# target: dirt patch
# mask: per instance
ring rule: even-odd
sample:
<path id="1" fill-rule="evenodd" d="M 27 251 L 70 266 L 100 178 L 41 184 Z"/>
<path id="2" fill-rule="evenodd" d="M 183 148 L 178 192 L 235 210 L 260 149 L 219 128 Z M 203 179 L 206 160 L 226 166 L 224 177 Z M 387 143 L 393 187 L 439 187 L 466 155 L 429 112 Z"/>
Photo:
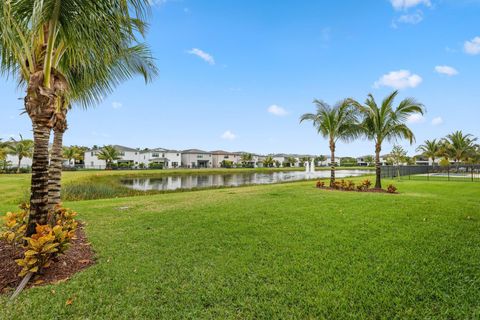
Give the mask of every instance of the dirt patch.
<path id="1" fill-rule="evenodd" d="M 83 229 L 84 225 L 79 225 L 75 238 L 72 242 L 70 247 L 65 254 L 60 256 L 52 263 L 50 267 L 45 269 L 41 274 L 37 274 L 28 284 L 26 288 L 59 282 L 68 280 L 74 274 L 94 264 L 94 254 Z M 0 293 L 8 293 L 14 290 L 21 280 L 18 275 L 21 269 L 14 260 L 22 258 L 23 252 L 23 248 L 15 248 L 0 239 Z"/>

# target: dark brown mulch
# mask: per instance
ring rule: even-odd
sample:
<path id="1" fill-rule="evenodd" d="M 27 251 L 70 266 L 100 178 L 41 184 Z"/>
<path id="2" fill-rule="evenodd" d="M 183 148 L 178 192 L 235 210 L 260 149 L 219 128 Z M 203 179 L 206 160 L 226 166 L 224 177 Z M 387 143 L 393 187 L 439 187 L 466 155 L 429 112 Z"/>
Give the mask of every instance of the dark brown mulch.
<path id="1" fill-rule="evenodd" d="M 67 280 L 76 273 L 94 264 L 94 254 L 90 245 L 84 233 L 83 226 L 79 225 L 75 237 L 66 253 L 62 255 L 40 274 L 36 275 L 30 282 L 27 287 L 42 285 L 59 282 Z M 15 248 L 0 239 L 0 293 L 7 293 L 14 290 L 21 280 L 18 275 L 21 269 L 14 260 L 22 258 L 23 248 Z"/>
<path id="2" fill-rule="evenodd" d="M 398 192 L 388 192 L 387 190 L 383 189 L 372 188 L 367 190 L 361 191 L 355 190 L 351 190 L 337 189 L 329 187 L 316 187 L 319 189 L 332 191 L 351 192 L 366 193 L 364 192 L 377 193 L 383 193 L 394 194 L 398 194 Z"/>

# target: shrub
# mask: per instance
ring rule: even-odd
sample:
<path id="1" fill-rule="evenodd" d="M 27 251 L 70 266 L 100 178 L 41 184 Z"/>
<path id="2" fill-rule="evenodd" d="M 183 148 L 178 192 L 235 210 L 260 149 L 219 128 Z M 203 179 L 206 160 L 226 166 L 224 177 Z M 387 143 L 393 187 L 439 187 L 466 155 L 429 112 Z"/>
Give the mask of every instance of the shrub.
<path id="1" fill-rule="evenodd" d="M 24 276 L 29 273 L 34 273 L 39 272 L 50 265 L 51 260 L 68 249 L 70 243 L 74 237 L 78 224 L 75 219 L 77 213 L 68 209 L 58 206 L 50 213 L 49 218 L 51 225 L 37 225 L 34 234 L 30 237 L 25 237 L 29 209 L 28 205 L 23 205 L 20 212 L 16 213 L 7 213 L 3 227 L 6 231 L 1 234 L 1 238 L 15 245 L 21 244 L 26 240 L 24 255 L 22 259 L 15 260 L 22 269 L 19 275 Z"/>
<path id="2" fill-rule="evenodd" d="M 15 246 L 21 244 L 26 230 L 26 226 L 28 217 L 27 210 L 21 210 L 20 212 L 16 213 L 9 212 L 3 217 L 4 223 L 2 228 L 4 231 L 0 233 L 0 238 L 11 244 Z"/>
<path id="3" fill-rule="evenodd" d="M 325 186 L 325 182 L 323 181 L 317 181 L 316 186 L 318 188 L 324 188 Z"/>
<path id="4" fill-rule="evenodd" d="M 344 190 L 350 191 L 354 191 L 355 189 L 355 183 L 351 180 L 349 180 L 346 185 L 346 189 Z"/>
<path id="5" fill-rule="evenodd" d="M 153 163 L 149 163 L 149 169 L 163 169 L 163 164 L 161 163 L 155 163 L 151 162 Z"/>
<path id="6" fill-rule="evenodd" d="M 397 189 L 394 185 L 390 184 L 387 189 L 386 191 L 389 193 L 396 193 L 397 191 Z"/>

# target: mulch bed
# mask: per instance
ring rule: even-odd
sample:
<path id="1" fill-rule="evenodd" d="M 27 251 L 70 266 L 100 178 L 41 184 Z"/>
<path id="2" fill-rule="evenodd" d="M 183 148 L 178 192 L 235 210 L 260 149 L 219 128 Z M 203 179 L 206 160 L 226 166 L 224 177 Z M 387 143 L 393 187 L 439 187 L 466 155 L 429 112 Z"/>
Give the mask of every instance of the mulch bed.
<path id="1" fill-rule="evenodd" d="M 58 257 L 57 261 L 53 261 L 50 267 L 45 269 L 41 274 L 36 275 L 28 284 L 26 288 L 42 285 L 60 282 L 68 280 L 74 274 L 94 264 L 94 253 L 84 233 L 83 226 L 79 224 L 75 237 L 66 253 Z M 0 293 L 8 293 L 14 290 L 22 280 L 18 275 L 21 269 L 14 260 L 22 258 L 23 248 L 15 248 L 2 240 L 0 240 Z"/>
<path id="2" fill-rule="evenodd" d="M 379 189 L 373 188 L 361 191 L 355 190 L 351 190 L 337 189 L 329 187 L 317 187 L 318 189 L 332 191 L 350 192 L 363 193 L 367 192 L 372 193 L 383 193 L 394 194 L 398 194 L 398 192 L 388 192 L 387 190 L 383 189 Z"/>

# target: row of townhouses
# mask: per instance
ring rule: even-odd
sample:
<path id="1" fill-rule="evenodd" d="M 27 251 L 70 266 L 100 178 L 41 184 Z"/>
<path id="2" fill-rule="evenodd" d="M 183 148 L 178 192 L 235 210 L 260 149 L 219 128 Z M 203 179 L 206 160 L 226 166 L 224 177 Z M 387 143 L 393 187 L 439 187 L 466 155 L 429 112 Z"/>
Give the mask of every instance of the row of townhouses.
<path id="1" fill-rule="evenodd" d="M 124 164 L 131 167 L 150 167 L 153 165 L 158 165 L 164 168 L 220 168 L 225 166 L 225 163 L 229 163 L 233 166 L 246 162 L 248 166 L 255 167 L 263 167 L 264 160 L 268 157 L 272 157 L 274 163 L 282 167 L 292 158 L 296 159 L 293 166 L 304 166 L 301 159 L 305 158 L 314 159 L 317 157 L 313 155 L 283 154 L 275 154 L 265 155 L 251 154 L 251 158 L 246 161 L 242 156 L 248 152 L 230 152 L 221 150 L 207 151 L 197 149 L 175 150 L 160 148 L 142 150 L 116 145 L 114 147 L 119 153 L 120 159 L 113 162 L 117 164 Z M 102 148 L 97 148 L 86 151 L 84 158 L 85 168 L 96 169 L 106 168 L 106 161 L 97 158 Z M 331 156 L 324 156 L 325 161 L 316 161 L 316 166 L 330 166 L 332 162 Z M 356 158 L 357 166 L 367 166 L 372 164 L 367 162 L 368 156 Z M 417 165 L 433 165 L 432 159 L 426 159 L 419 156 L 417 159 Z M 380 159 L 381 165 L 386 165 L 387 161 L 388 155 L 383 155 Z M 336 165 L 341 165 L 341 158 L 337 157 L 333 160 Z"/>
<path id="2" fill-rule="evenodd" d="M 312 155 L 302 155 L 280 154 L 265 155 L 251 154 L 251 158 L 246 160 L 241 157 L 248 152 L 230 152 L 221 150 L 211 151 L 205 151 L 197 149 L 179 150 L 173 150 L 161 148 L 141 150 L 117 145 L 113 147 L 118 151 L 120 159 L 113 161 L 117 164 L 124 164 L 134 167 L 149 167 L 153 164 L 161 165 L 164 168 L 176 168 L 180 167 L 187 168 L 221 168 L 227 163 L 235 165 L 246 162 L 248 166 L 255 167 L 262 167 L 265 159 L 270 156 L 273 160 L 273 162 L 283 166 L 291 157 L 295 158 L 294 166 L 302 166 L 301 159 L 307 157 L 311 159 L 316 157 Z M 94 169 L 105 168 L 107 162 L 98 158 L 101 148 L 86 151 L 84 157 L 85 168 L 89 168 Z M 329 165 L 331 161 L 330 157 L 326 157 L 325 161 L 315 164 L 320 166 L 325 165 Z M 340 164 L 340 158 L 335 158 L 335 163 Z"/>

